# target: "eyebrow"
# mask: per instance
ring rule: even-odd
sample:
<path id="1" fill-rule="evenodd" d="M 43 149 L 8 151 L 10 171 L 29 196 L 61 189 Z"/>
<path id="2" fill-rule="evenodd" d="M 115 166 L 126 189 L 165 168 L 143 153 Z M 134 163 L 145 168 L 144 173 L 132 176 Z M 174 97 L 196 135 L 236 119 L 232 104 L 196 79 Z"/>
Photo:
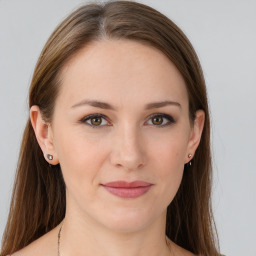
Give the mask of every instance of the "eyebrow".
<path id="1" fill-rule="evenodd" d="M 70 108 L 74 108 L 86 105 L 92 106 L 98 108 L 110 110 L 115 110 L 117 109 L 113 106 L 107 103 L 95 100 L 89 100 L 85 99 L 77 103 Z M 180 108 L 181 108 L 181 104 L 177 102 L 166 100 L 167 101 L 154 102 L 146 104 L 145 109 L 146 110 L 147 110 L 155 108 L 159 108 L 164 107 L 170 105 L 176 106 Z"/>

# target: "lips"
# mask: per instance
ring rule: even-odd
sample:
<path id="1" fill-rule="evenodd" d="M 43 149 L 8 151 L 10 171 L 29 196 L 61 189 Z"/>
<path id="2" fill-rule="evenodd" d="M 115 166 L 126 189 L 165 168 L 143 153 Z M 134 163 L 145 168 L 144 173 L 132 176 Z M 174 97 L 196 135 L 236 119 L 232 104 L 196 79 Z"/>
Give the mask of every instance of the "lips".
<path id="1" fill-rule="evenodd" d="M 153 184 L 142 181 L 135 181 L 131 182 L 121 181 L 113 181 L 115 182 L 111 182 L 103 184 L 102 185 L 107 191 L 114 195 L 124 198 L 136 198 L 141 196 L 149 191 Z"/>

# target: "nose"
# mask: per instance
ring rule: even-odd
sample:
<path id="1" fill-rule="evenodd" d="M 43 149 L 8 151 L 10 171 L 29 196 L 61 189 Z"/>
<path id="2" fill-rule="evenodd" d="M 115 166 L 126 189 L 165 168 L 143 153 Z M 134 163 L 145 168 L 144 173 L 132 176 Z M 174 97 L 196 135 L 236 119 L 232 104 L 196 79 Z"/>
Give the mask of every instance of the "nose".
<path id="1" fill-rule="evenodd" d="M 140 169 L 146 165 L 146 154 L 145 145 L 142 140 L 142 137 L 137 129 L 134 126 L 133 128 L 129 126 L 119 130 L 116 135 L 113 142 L 111 154 L 110 158 L 111 164 L 120 169 L 123 169 L 127 171 L 131 171 L 135 170 Z"/>

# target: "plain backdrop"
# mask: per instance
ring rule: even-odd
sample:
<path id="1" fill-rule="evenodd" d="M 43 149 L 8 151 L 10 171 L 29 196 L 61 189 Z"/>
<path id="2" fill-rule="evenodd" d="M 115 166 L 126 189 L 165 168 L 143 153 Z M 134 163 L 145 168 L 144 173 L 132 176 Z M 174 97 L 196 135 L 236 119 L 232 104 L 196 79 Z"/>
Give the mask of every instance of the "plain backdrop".
<path id="1" fill-rule="evenodd" d="M 222 253 L 229 256 L 256 256 L 256 152 L 255 148 L 256 140 L 256 14 L 256 0 L 250 0 L 169 0 L 145 0 L 140 2 L 147 4 L 159 10 L 173 20 L 185 33 L 194 45 L 202 64 L 207 84 L 211 111 L 212 125 L 212 141 L 214 170 L 213 202 Z M 28 116 L 27 101 L 27 93 L 36 61 L 44 44 L 52 31 L 65 16 L 86 1 L 72 0 L 0 0 L 0 125 L 0 239 L 6 223 L 20 143 L 25 123 Z"/>

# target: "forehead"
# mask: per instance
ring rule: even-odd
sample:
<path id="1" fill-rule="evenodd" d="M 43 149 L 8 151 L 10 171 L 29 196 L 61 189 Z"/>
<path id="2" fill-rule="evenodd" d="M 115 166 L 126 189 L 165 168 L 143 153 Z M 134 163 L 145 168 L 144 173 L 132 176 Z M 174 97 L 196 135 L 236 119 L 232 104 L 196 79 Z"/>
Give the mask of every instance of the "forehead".
<path id="1" fill-rule="evenodd" d="M 187 105 L 188 98 L 185 83 L 180 73 L 172 62 L 159 50 L 150 46 L 135 41 L 123 40 L 103 40 L 94 42 L 80 50 L 65 66 L 62 71 L 61 76 L 62 83 L 59 97 L 63 104 L 71 104 L 84 98 L 94 98 L 92 99 L 114 102 L 118 105 L 123 106 L 127 103 L 129 106 L 134 99 L 136 104 L 162 100 L 178 100 Z"/>

